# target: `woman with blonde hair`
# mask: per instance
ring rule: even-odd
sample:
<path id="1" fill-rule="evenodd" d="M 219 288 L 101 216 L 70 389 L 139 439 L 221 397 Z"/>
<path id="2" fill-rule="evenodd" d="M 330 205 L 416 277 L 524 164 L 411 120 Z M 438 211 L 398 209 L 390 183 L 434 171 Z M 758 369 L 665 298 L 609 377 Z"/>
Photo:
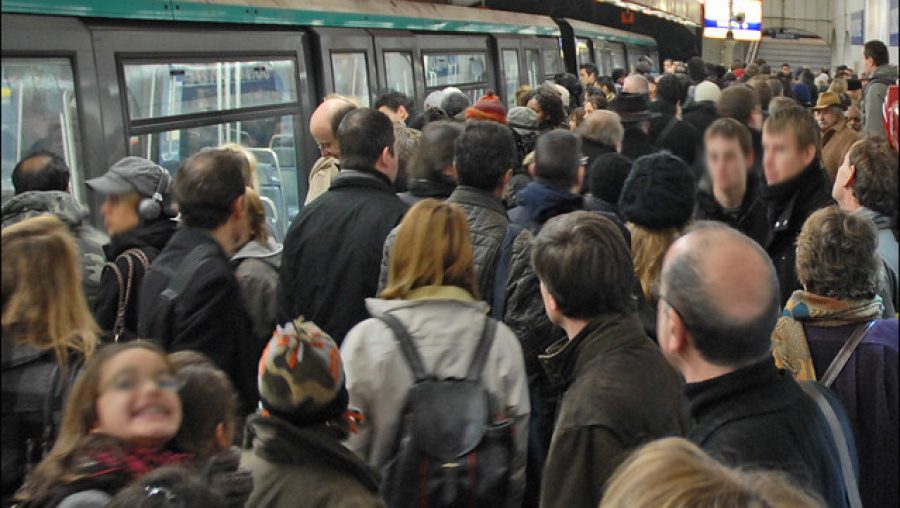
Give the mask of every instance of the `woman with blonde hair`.
<path id="1" fill-rule="evenodd" d="M 48 213 L 2 229 L 2 375 L 3 407 L 2 418 L 3 438 L 2 493 L 4 504 L 23 481 L 27 468 L 37 463 L 53 443 L 55 433 L 52 426 L 82 362 L 93 355 L 97 342 L 97 327 L 88 308 L 81 284 L 81 270 L 75 241 L 64 223 Z M 51 414 L 46 414 L 45 406 L 49 400 Z"/>
<path id="2" fill-rule="evenodd" d="M 276 289 L 282 257 L 283 246 L 277 242 L 271 233 L 266 219 L 265 208 L 258 192 L 248 187 L 245 193 L 245 202 L 248 212 L 246 216 L 248 223 L 248 240 L 234 255 L 231 260 L 252 321 L 253 337 L 263 344 L 267 342 L 276 326 L 278 303 L 276 296 Z"/>
<path id="3" fill-rule="evenodd" d="M 246 162 L 243 168 L 243 172 L 246 186 L 251 188 L 258 193 L 259 191 L 259 186 L 257 174 L 257 160 L 253 153 L 241 144 L 235 143 L 228 143 L 220 146 L 217 148 L 241 154 L 245 158 Z"/>
<path id="4" fill-rule="evenodd" d="M 465 378 L 476 349 L 489 326 L 496 327 L 479 382 L 489 395 L 489 418 L 491 422 L 507 421 L 514 428 L 513 469 L 507 492 L 510 503 L 521 502 L 528 432 L 527 427 L 530 409 L 523 354 L 517 338 L 507 326 L 488 317 L 488 305 L 479 300 L 470 236 L 465 214 L 455 205 L 427 198 L 412 207 L 401 223 L 389 259 L 388 283 L 378 299 L 367 299 L 367 308 L 373 317 L 358 324 L 347 335 L 341 348 L 351 405 L 360 409 L 367 418 L 366 424 L 348 440 L 348 446 L 372 466 L 381 469 L 397 454 L 401 444 L 398 430 L 402 427 L 407 396 L 414 383 L 413 373 L 398 342 L 408 336 L 413 350 L 417 351 L 424 370 L 437 379 Z M 413 483 L 414 478 L 395 478 Z"/>
<path id="5" fill-rule="evenodd" d="M 645 330 L 652 339 L 656 340 L 657 299 L 654 290 L 659 280 L 663 259 L 668 249 L 689 223 L 694 212 L 696 188 L 693 172 L 681 159 L 668 152 L 660 152 L 636 159 L 622 189 L 618 206 L 620 215 L 627 221 L 626 225 L 631 234 L 631 251 L 636 274 L 640 282 L 644 302 L 639 311 Z"/>
<path id="6" fill-rule="evenodd" d="M 674 437 L 654 441 L 638 449 L 618 468 L 610 480 L 605 494 L 599 506 L 605 508 L 824 508 L 824 502 L 814 494 L 803 491 L 792 485 L 789 479 L 776 471 L 741 471 L 719 463 L 690 441 Z"/>

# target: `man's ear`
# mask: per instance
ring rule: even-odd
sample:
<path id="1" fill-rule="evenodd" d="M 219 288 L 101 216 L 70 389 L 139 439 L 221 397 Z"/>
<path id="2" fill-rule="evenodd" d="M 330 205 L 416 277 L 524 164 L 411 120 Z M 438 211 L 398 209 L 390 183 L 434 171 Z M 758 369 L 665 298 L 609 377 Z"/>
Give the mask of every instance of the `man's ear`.
<path id="1" fill-rule="evenodd" d="M 401 121 L 405 121 L 409 116 L 408 110 L 407 110 L 405 106 L 401 105 L 400 105 L 397 110 L 397 114 Z"/>
<path id="2" fill-rule="evenodd" d="M 804 156 L 805 166 L 809 166 L 815 158 L 817 153 L 817 149 L 815 145 L 807 145 L 806 152 Z"/>
<path id="3" fill-rule="evenodd" d="M 842 184 L 845 188 L 850 189 L 855 182 L 856 178 L 856 168 L 853 164 L 849 165 L 849 170 L 847 174 L 846 180 Z"/>
<path id="4" fill-rule="evenodd" d="M 577 176 L 576 180 L 578 189 L 582 191 L 584 190 L 584 183 L 586 171 L 584 165 L 579 165 L 577 172 Z"/>
<path id="5" fill-rule="evenodd" d="M 689 343 L 688 332 L 680 315 L 670 306 L 661 301 L 660 305 L 665 305 L 666 320 L 664 325 L 666 328 L 664 336 L 668 338 L 660 344 L 666 351 L 668 356 L 681 356 L 685 348 Z"/>
<path id="6" fill-rule="evenodd" d="M 746 170 L 749 172 L 751 169 L 755 160 L 755 154 L 752 150 L 745 156 L 746 164 Z"/>
<path id="7" fill-rule="evenodd" d="M 513 171 L 510 167 L 504 174 L 503 179 L 503 188 L 505 189 L 508 184 L 510 181 L 513 175 Z"/>
<path id="8" fill-rule="evenodd" d="M 233 218 L 238 219 L 242 218 L 247 213 L 246 209 L 245 194 L 243 194 L 233 200 L 231 212 Z"/>

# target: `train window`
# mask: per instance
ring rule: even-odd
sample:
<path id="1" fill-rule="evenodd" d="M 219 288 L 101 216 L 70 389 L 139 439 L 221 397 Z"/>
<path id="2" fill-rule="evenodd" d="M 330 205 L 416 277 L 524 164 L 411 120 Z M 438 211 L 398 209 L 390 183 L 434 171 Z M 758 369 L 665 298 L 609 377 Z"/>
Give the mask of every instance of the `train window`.
<path id="1" fill-rule="evenodd" d="M 365 52 L 332 52 L 331 57 L 332 69 L 334 80 L 335 92 L 344 96 L 354 98 L 363 106 L 368 107 L 370 103 L 369 90 L 369 80 L 366 56 Z"/>
<path id="2" fill-rule="evenodd" d="M 294 60 L 269 60 L 262 61 L 205 62 L 193 63 L 125 63 L 124 71 L 128 100 L 129 118 L 135 120 L 290 103 L 297 102 Z"/>
<path id="3" fill-rule="evenodd" d="M 63 58 L 2 58 L 2 87 L 0 91 L 0 101 L 2 105 L 2 203 L 6 202 L 14 193 L 11 177 L 16 163 L 30 152 L 37 150 L 47 150 L 62 156 L 71 170 L 70 186 L 76 198 L 83 203 L 82 184 L 83 173 L 79 155 L 80 137 L 73 71 L 70 60 Z"/>
<path id="4" fill-rule="evenodd" d="M 515 92 L 519 85 L 519 73 L 518 52 L 514 49 L 507 49 L 502 52 L 503 69 L 505 77 L 505 81 L 507 102 L 507 108 L 511 108 L 515 106 Z"/>
<path id="5" fill-rule="evenodd" d="M 583 39 L 576 39 L 576 51 L 577 63 L 579 66 L 584 63 L 591 63 L 590 49 L 587 40 Z"/>
<path id="6" fill-rule="evenodd" d="M 427 54 L 423 55 L 427 83 L 427 87 L 439 87 L 488 81 L 486 55 L 482 53 L 473 53 L 451 54 L 441 53 L 443 54 Z"/>
<path id="7" fill-rule="evenodd" d="M 174 175 L 181 162 L 191 155 L 205 148 L 209 148 L 232 142 L 239 143 L 252 151 L 258 160 L 257 175 L 262 196 L 267 199 L 267 214 L 277 234 L 283 234 L 292 219 L 299 211 L 301 202 L 299 198 L 296 154 L 294 146 L 294 126 L 296 121 L 293 116 L 287 115 L 240 121 L 235 121 L 199 127 L 169 130 L 147 134 L 130 136 L 129 155 L 141 156 L 153 160 L 170 171 Z"/>
<path id="8" fill-rule="evenodd" d="M 541 82 L 540 63 L 540 55 L 538 50 L 532 50 L 530 49 L 525 51 L 527 76 L 528 84 L 532 86 L 537 86 Z"/>
<path id="9" fill-rule="evenodd" d="M 559 72 L 559 66 L 560 56 L 558 51 L 550 50 L 543 50 L 544 66 L 544 72 L 546 76 L 551 76 Z"/>
<path id="10" fill-rule="evenodd" d="M 402 93 L 411 98 L 415 96 L 412 60 L 412 55 L 408 52 L 386 52 L 384 54 L 384 60 L 386 75 L 386 80 L 387 88 Z"/>

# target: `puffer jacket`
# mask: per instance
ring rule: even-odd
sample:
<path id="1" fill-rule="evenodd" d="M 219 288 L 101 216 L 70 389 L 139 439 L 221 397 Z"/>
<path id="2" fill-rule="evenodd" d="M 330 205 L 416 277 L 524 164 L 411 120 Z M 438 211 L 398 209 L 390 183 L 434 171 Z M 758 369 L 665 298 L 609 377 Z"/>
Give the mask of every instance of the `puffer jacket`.
<path id="1" fill-rule="evenodd" d="M 58 364 L 52 349 L 41 350 L 16 340 L 14 331 L 4 328 L 2 336 L 2 351 L 0 355 L 2 367 L 2 502 L 4 507 L 24 481 L 26 466 L 29 460 L 38 461 L 45 419 L 44 410 L 52 389 L 54 374 Z M 51 408 L 53 421 L 58 424 L 61 419 L 64 402 L 78 371 L 81 362 L 73 355 L 68 373 L 64 376 L 60 370 L 59 398 Z M 31 458 L 27 457 L 29 442 L 37 445 Z"/>
<path id="2" fill-rule="evenodd" d="M 360 323 L 349 332 L 341 348 L 351 405 L 360 409 L 367 419 L 367 424 L 347 440 L 347 445 L 372 466 L 380 469 L 394 456 L 398 446 L 398 434 L 408 391 L 412 387 L 414 379 L 392 330 L 382 321 L 373 318 Z M 367 299 L 367 307 L 372 317 L 388 312 L 401 321 L 409 332 L 422 358 L 425 370 L 439 378 L 465 377 L 481 335 L 488 310 L 486 303 L 476 301 L 466 290 L 448 286 L 427 286 L 413 291 L 407 300 Z M 489 394 L 491 420 L 515 419 L 515 461 L 512 473 L 512 493 L 508 506 L 520 506 L 524 485 L 530 406 L 526 372 L 521 348 L 515 335 L 504 324 L 499 324 L 481 376 L 481 383 Z"/>
<path id="3" fill-rule="evenodd" d="M 278 272 L 281 265 L 283 245 L 277 243 L 273 238 L 269 237 L 266 245 L 254 240 L 248 243 L 232 256 L 231 261 L 251 319 L 253 336 L 263 341 L 267 341 L 271 337 L 277 323 L 278 302 L 276 295 L 278 279 Z"/>
<path id="4" fill-rule="evenodd" d="M 89 212 L 80 205 L 72 194 L 60 191 L 32 191 L 13 196 L 2 208 L 2 227 L 6 227 L 26 219 L 47 213 L 53 214 L 66 224 L 76 239 L 83 273 L 82 282 L 89 306 L 93 306 L 100 289 L 101 272 L 106 261 L 103 246 L 109 242 L 108 238 L 90 225 L 88 219 Z"/>

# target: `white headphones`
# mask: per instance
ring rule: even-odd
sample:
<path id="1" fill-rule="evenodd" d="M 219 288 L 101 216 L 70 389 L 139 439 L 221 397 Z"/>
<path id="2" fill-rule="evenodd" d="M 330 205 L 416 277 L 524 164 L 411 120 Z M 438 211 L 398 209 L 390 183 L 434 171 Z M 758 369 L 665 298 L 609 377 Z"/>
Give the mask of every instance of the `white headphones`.
<path id="1" fill-rule="evenodd" d="M 161 216 L 164 199 L 162 193 L 167 189 L 169 182 L 169 174 L 163 168 L 159 168 L 160 175 L 158 187 L 151 198 L 143 198 L 138 205 L 138 213 L 141 218 L 146 221 L 151 221 L 156 219 Z"/>

